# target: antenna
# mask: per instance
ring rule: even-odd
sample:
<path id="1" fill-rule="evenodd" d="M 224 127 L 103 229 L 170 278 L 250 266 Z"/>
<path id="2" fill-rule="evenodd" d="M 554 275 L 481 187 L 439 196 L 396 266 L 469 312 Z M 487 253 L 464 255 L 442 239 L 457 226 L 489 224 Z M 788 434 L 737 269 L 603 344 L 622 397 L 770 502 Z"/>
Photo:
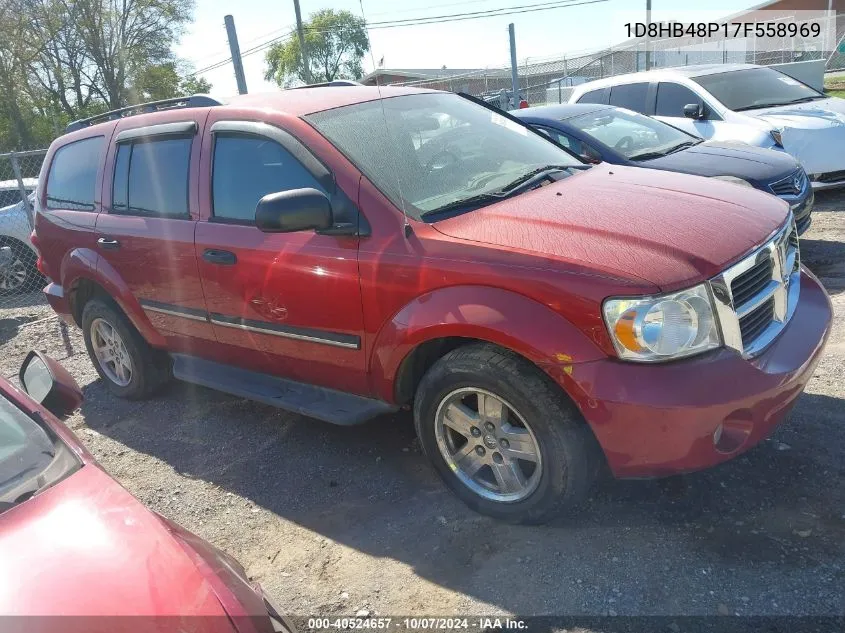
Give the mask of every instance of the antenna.
<path id="1" fill-rule="evenodd" d="M 405 206 L 405 199 L 402 190 L 402 185 L 401 178 L 397 175 L 397 184 L 403 217 L 403 234 L 407 240 L 413 233 L 412 229 Z M 390 136 L 390 128 L 385 108 L 383 96 L 381 92 L 380 79 L 377 73 L 375 79 L 377 88 L 379 95 L 379 102 L 388 136 Z M 364 20 L 368 36 L 370 40 L 370 30 L 368 26 L 363 5 L 363 0 L 359 0 L 361 12 L 361 16 Z M 380 67 L 376 65 L 371 45 L 370 47 L 370 56 L 374 71 Z"/>

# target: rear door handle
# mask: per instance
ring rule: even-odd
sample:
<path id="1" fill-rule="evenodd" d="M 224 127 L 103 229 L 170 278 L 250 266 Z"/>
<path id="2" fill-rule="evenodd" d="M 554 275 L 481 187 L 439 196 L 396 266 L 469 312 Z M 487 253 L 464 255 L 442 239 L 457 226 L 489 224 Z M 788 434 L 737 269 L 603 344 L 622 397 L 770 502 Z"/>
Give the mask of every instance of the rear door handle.
<path id="1" fill-rule="evenodd" d="M 114 250 L 120 248 L 120 243 L 118 240 L 108 237 L 101 237 L 97 239 L 97 243 L 101 248 L 109 250 Z"/>
<path id="2" fill-rule="evenodd" d="M 210 263 L 221 265 L 235 265 L 237 261 L 236 255 L 229 251 L 213 249 L 206 249 L 203 254 L 203 258 Z"/>

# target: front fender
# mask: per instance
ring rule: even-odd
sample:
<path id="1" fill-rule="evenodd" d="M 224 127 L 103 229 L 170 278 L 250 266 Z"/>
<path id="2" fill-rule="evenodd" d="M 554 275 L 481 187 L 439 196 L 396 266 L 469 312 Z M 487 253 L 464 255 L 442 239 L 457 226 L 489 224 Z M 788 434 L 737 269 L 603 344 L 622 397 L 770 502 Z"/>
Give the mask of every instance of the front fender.
<path id="1" fill-rule="evenodd" d="M 449 337 L 459 337 L 483 340 L 511 350 L 534 362 L 558 382 L 568 383 L 575 365 L 607 357 L 603 351 L 575 326 L 545 305 L 514 292 L 486 286 L 454 286 L 433 291 L 421 296 L 404 306 L 379 332 L 372 347 L 370 370 L 373 390 L 380 398 L 389 402 L 395 402 L 395 385 L 402 362 L 419 344 L 435 339 Z"/>
<path id="2" fill-rule="evenodd" d="M 92 281 L 102 287 L 117 304 L 145 340 L 154 347 L 166 347 L 166 341 L 153 327 L 137 300 L 115 269 L 95 251 L 85 248 L 68 250 L 62 261 L 61 268 L 61 283 L 66 293 L 74 292 L 82 280 Z"/>

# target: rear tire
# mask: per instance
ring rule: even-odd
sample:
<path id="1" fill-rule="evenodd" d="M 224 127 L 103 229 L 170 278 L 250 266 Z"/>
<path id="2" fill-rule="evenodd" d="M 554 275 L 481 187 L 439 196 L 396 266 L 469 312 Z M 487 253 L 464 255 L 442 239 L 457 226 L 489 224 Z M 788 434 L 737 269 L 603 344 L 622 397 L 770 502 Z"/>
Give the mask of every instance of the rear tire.
<path id="1" fill-rule="evenodd" d="M 164 385 L 171 378 L 169 361 L 164 354 L 153 348 L 146 342 L 119 308 L 109 300 L 94 297 L 85 304 L 82 316 L 82 329 L 87 350 L 94 366 L 109 391 L 119 397 L 132 400 L 149 397 Z"/>
<path id="2" fill-rule="evenodd" d="M 603 463 L 601 451 L 591 431 L 575 407 L 561 390 L 533 364 L 510 352 L 489 344 L 474 344 L 454 349 L 433 365 L 420 382 L 414 404 L 415 425 L 422 448 L 446 483 L 465 503 L 478 512 L 508 522 L 530 524 L 542 523 L 563 512 L 570 510 L 585 499 Z"/>

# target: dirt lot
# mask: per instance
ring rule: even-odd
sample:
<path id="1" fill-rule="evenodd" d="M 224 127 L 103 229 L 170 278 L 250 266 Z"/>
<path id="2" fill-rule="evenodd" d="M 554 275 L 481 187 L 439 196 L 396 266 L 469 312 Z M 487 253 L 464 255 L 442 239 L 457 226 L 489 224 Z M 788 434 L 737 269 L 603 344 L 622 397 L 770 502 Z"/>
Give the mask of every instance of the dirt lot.
<path id="1" fill-rule="evenodd" d="M 50 312 L 24 298 L 15 309 L 0 311 L 1 371 L 11 377 L 30 347 L 40 348 L 63 362 L 84 388 L 87 402 L 68 422 L 107 470 L 147 505 L 235 555 L 285 609 L 294 614 L 353 614 L 362 607 L 381 614 L 581 614 L 586 615 L 845 614 L 845 281 L 845 193 L 818 195 L 814 224 L 802 241 L 802 259 L 821 277 L 833 298 L 837 319 L 826 355 L 788 422 L 771 438 L 746 456 L 707 472 L 664 481 L 604 482 L 581 512 L 544 527 L 512 527 L 472 514 L 446 490 L 417 449 L 410 417 L 405 413 L 353 428 L 336 427 L 204 389 L 177 383 L 154 401 L 130 404 L 110 396 L 96 378 L 78 331 L 71 329 L 67 346 Z"/>

